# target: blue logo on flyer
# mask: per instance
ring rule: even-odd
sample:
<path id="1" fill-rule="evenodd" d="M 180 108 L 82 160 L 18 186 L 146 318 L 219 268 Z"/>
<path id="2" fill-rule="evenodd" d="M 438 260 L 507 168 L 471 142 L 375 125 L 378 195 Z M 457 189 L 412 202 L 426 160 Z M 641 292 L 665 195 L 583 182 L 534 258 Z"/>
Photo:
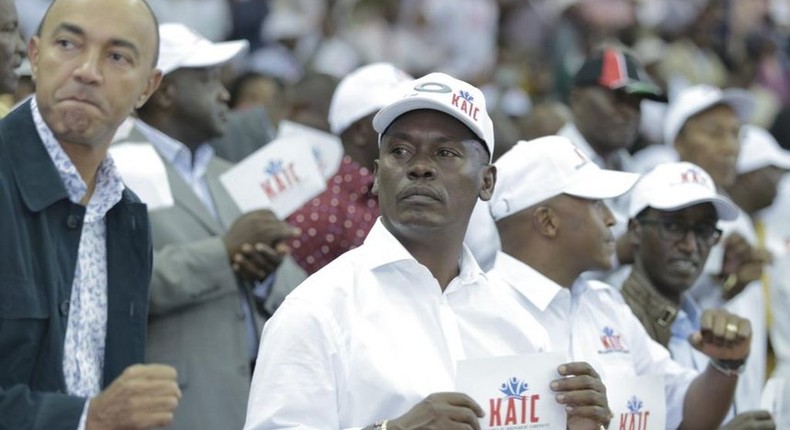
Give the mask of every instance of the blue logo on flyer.
<path id="1" fill-rule="evenodd" d="M 619 424 L 617 428 L 619 430 L 647 430 L 650 412 L 649 410 L 644 409 L 644 405 L 642 400 L 635 396 L 632 396 L 627 402 L 627 411 L 620 414 Z"/>
<path id="2" fill-rule="evenodd" d="M 540 423 L 540 418 L 537 414 L 536 408 L 540 398 L 540 394 L 529 394 L 529 383 L 516 377 L 511 377 L 501 384 L 498 390 L 504 396 L 489 399 L 489 409 L 486 415 L 489 419 L 489 427 L 500 429 L 519 429 L 538 428 L 534 426 Z"/>
<path id="3" fill-rule="evenodd" d="M 263 169 L 265 175 L 263 181 L 259 184 L 266 196 L 270 199 L 274 199 L 280 194 L 288 190 L 298 184 L 300 180 L 296 173 L 294 163 L 291 162 L 286 165 L 282 160 L 276 159 L 272 159 Z"/>

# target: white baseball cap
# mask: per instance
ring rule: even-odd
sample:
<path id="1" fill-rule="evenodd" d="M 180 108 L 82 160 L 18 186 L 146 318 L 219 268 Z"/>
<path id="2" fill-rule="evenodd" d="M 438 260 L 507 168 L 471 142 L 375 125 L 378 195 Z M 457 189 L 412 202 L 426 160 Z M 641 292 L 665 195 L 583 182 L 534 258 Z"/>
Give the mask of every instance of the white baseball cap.
<path id="1" fill-rule="evenodd" d="M 397 99 L 398 94 L 396 92 L 400 85 L 413 79 L 408 74 L 389 63 L 374 63 L 356 69 L 340 81 L 333 94 L 328 111 L 328 119 L 332 133 L 338 135 L 355 122 L 377 111 Z"/>
<path id="2" fill-rule="evenodd" d="M 626 193 L 640 177 L 636 174 L 602 169 L 592 161 L 566 138 L 559 136 L 548 136 L 528 141 L 520 141 L 512 148 L 500 157 L 495 164 L 497 171 L 497 179 L 494 193 L 489 205 L 493 219 L 499 220 L 560 194 L 566 194 L 587 199 L 597 200 L 616 197 Z"/>
<path id="3" fill-rule="evenodd" d="M 160 49 L 157 67 L 165 75 L 179 68 L 185 67 L 190 68 L 208 67 L 222 64 L 230 60 L 241 52 L 247 49 L 249 44 L 247 40 L 242 40 L 214 43 L 182 24 L 178 23 L 166 23 L 159 26 L 160 37 Z"/>
<path id="4" fill-rule="evenodd" d="M 374 129 L 381 136 L 395 119 L 408 112 L 421 109 L 430 109 L 440 111 L 452 116 L 468 126 L 486 145 L 491 161 L 494 150 L 494 134 L 493 123 L 487 111 L 485 99 L 482 91 L 468 83 L 454 78 L 444 73 L 431 73 L 421 78 L 405 83 L 397 90 L 400 98 L 379 110 L 373 120 Z"/>
<path id="5" fill-rule="evenodd" d="M 741 129 L 741 148 L 737 160 L 736 169 L 738 174 L 746 173 L 769 166 L 774 166 L 786 170 L 790 170 L 790 152 L 782 148 L 774 137 L 765 129 L 752 125 L 744 125 Z"/>
<path id="6" fill-rule="evenodd" d="M 717 105 L 722 104 L 730 106 L 735 112 L 739 119 L 744 122 L 748 121 L 755 109 L 755 101 L 748 91 L 734 88 L 724 89 L 708 85 L 697 85 L 681 90 L 668 106 L 664 122 L 664 143 L 670 146 L 674 146 L 674 142 L 681 129 L 690 118 Z"/>
<path id="7" fill-rule="evenodd" d="M 630 195 L 629 217 L 633 218 L 648 207 L 664 211 L 674 211 L 702 203 L 713 203 L 720 220 L 734 220 L 738 215 L 739 210 L 729 199 L 717 193 L 715 185 L 710 176 L 701 168 L 693 163 L 685 162 L 659 164 L 643 176 L 634 187 Z"/>

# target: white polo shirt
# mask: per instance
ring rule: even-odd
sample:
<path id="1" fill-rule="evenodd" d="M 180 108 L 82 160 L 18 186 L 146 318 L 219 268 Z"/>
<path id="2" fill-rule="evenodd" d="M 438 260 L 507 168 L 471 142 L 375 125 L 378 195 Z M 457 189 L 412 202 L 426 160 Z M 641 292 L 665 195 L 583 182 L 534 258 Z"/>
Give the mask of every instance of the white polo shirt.
<path id="1" fill-rule="evenodd" d="M 494 290 L 465 246 L 460 259 L 460 273 L 443 292 L 430 271 L 415 260 L 378 219 L 362 246 L 344 254 L 309 278 L 288 296 L 264 329 L 249 399 L 245 430 L 282 428 L 333 429 L 361 428 L 383 419 L 393 419 L 405 413 L 431 393 L 455 390 L 455 363 L 461 359 L 512 355 L 546 350 L 549 346 L 547 334 L 540 324 L 513 304 L 506 295 Z"/>
<path id="2" fill-rule="evenodd" d="M 687 389 L 698 373 L 684 368 L 672 360 L 667 349 L 651 339 L 623 299 L 619 292 L 606 284 L 581 278 L 569 289 L 562 287 L 527 265 L 501 251 L 497 256 L 494 268 L 489 273 L 489 279 L 494 288 L 504 290 L 524 309 L 542 324 L 549 334 L 554 351 L 566 352 L 572 361 L 585 361 L 591 364 L 605 382 L 606 378 L 652 374 L 664 375 L 667 404 L 666 429 L 676 429 L 682 420 L 683 405 Z"/>

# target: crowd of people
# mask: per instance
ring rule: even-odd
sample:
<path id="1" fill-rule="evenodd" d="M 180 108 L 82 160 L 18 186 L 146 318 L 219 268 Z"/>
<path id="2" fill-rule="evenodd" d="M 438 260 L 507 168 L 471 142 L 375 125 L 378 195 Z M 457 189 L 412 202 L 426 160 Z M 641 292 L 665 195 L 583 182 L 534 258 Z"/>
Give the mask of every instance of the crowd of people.
<path id="1" fill-rule="evenodd" d="M 378 430 L 487 428 L 489 407 L 456 387 L 459 362 L 558 352 L 550 402 L 564 412 L 568 430 L 620 429 L 609 391 L 624 377 L 660 376 L 663 386 L 648 387 L 664 400 L 666 429 L 790 429 L 790 347 L 790 86 L 790 4 L 782 0 L 729 2 L 718 0 L 258 0 L 0 0 L 0 355 L 0 429 L 351 429 Z M 313 167 L 323 187 L 292 208 L 243 209 L 228 175 L 271 148 L 288 148 Z M 260 168 L 294 181 L 278 164 Z"/>

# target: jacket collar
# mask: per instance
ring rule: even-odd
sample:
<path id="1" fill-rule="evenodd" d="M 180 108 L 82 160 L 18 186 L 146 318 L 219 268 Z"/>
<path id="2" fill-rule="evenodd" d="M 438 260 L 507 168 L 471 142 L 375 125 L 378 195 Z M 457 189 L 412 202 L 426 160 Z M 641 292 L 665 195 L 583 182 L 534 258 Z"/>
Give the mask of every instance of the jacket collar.
<path id="1" fill-rule="evenodd" d="M 68 194 L 57 171 L 38 134 L 33 120 L 29 101 L 9 113 L 0 124 L 0 133 L 5 141 L 9 143 L 6 148 L 20 194 L 28 209 L 34 212 L 38 212 L 58 201 L 64 199 L 68 199 Z"/>
<path id="2" fill-rule="evenodd" d="M 633 269 L 631 273 L 624 283 L 621 292 L 624 297 L 640 306 L 649 317 L 652 322 L 664 330 L 669 331 L 677 317 L 680 310 L 679 306 L 661 295 L 643 273 Z"/>

